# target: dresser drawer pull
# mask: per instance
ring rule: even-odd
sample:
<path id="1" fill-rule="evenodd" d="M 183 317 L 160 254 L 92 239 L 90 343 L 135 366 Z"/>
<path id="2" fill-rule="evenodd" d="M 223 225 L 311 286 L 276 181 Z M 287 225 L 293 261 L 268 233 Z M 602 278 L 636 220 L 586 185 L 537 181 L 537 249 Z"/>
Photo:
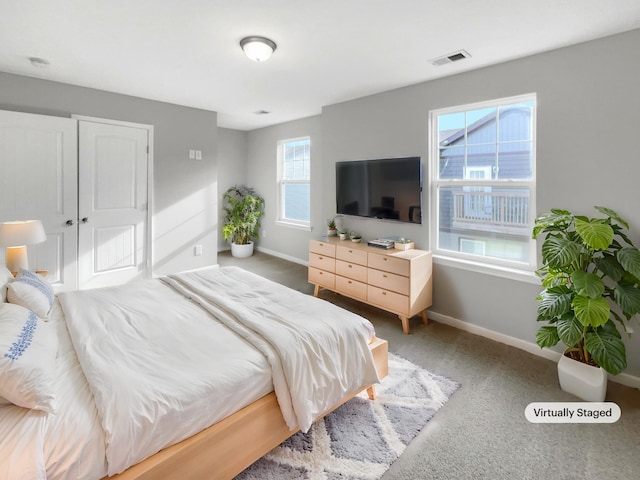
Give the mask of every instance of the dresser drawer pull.
<path id="1" fill-rule="evenodd" d="M 349 280 L 348 283 L 351 284 L 352 284 L 352 281 Z"/>
<path id="2" fill-rule="evenodd" d="M 385 293 L 383 290 L 382 295 L 386 295 L 386 291 Z"/>
<path id="3" fill-rule="evenodd" d="M 348 268 L 352 268 L 352 265 L 348 265 Z"/>
<path id="4" fill-rule="evenodd" d="M 320 259 L 318 260 L 323 260 L 323 257 L 321 256 L 317 257 Z"/>
<path id="5" fill-rule="evenodd" d="M 319 275 L 323 275 L 323 272 L 319 272 L 318 271 Z"/>
<path id="6" fill-rule="evenodd" d="M 383 260 L 385 261 L 389 260 L 385 257 L 383 257 Z"/>
<path id="7" fill-rule="evenodd" d="M 352 250 L 348 250 L 349 253 L 353 253 L 353 251 Z"/>
<path id="8" fill-rule="evenodd" d="M 383 278 L 387 278 L 387 275 L 385 274 L 383 274 Z"/>

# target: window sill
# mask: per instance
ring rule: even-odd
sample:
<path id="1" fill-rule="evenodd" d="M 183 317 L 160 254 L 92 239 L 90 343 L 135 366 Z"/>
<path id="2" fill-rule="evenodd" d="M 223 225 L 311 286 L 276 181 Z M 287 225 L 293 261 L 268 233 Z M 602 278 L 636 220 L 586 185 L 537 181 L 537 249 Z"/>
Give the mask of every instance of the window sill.
<path id="1" fill-rule="evenodd" d="M 278 220 L 274 223 L 278 226 L 279 226 L 296 229 L 306 231 L 311 231 L 312 229 L 310 225 L 301 224 L 290 222 L 279 220 Z"/>
<path id="2" fill-rule="evenodd" d="M 484 263 L 434 254 L 433 259 L 435 264 L 486 274 L 530 284 L 541 285 L 541 279 L 533 272 L 527 270 L 519 269 L 496 265 L 492 265 Z"/>

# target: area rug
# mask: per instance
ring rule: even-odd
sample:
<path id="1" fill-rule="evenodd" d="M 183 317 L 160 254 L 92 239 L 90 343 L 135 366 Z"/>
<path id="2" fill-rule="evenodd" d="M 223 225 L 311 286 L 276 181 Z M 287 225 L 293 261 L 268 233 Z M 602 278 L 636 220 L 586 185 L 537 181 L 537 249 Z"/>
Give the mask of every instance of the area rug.
<path id="1" fill-rule="evenodd" d="M 411 441 L 455 391 L 460 385 L 445 377 L 433 374 L 400 357 L 389 353 L 389 374 L 376 388 L 377 400 L 369 401 L 365 391 L 319 421 L 305 434 L 300 432 L 291 437 L 237 476 L 235 480 L 287 480 L 312 479 L 375 480 L 380 478 L 400 455 Z"/>

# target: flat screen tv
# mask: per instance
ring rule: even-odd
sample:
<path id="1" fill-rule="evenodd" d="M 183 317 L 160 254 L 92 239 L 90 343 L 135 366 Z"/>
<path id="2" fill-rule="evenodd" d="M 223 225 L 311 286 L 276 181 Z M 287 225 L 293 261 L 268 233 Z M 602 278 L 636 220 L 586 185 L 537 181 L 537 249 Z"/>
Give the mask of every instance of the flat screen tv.
<path id="1" fill-rule="evenodd" d="M 405 157 L 403 158 L 391 158 L 336 162 L 336 201 L 338 214 L 384 219 L 413 223 L 422 223 L 421 206 L 421 157 Z"/>

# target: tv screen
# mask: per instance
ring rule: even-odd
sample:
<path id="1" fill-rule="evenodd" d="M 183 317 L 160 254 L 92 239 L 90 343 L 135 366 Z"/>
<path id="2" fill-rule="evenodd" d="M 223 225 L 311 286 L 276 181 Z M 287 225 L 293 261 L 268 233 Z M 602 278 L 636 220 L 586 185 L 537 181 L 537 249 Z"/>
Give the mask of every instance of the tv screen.
<path id="1" fill-rule="evenodd" d="M 393 220 L 414 223 L 421 223 L 421 157 L 405 157 L 403 158 L 394 158 L 336 162 L 336 201 L 338 214 Z"/>

